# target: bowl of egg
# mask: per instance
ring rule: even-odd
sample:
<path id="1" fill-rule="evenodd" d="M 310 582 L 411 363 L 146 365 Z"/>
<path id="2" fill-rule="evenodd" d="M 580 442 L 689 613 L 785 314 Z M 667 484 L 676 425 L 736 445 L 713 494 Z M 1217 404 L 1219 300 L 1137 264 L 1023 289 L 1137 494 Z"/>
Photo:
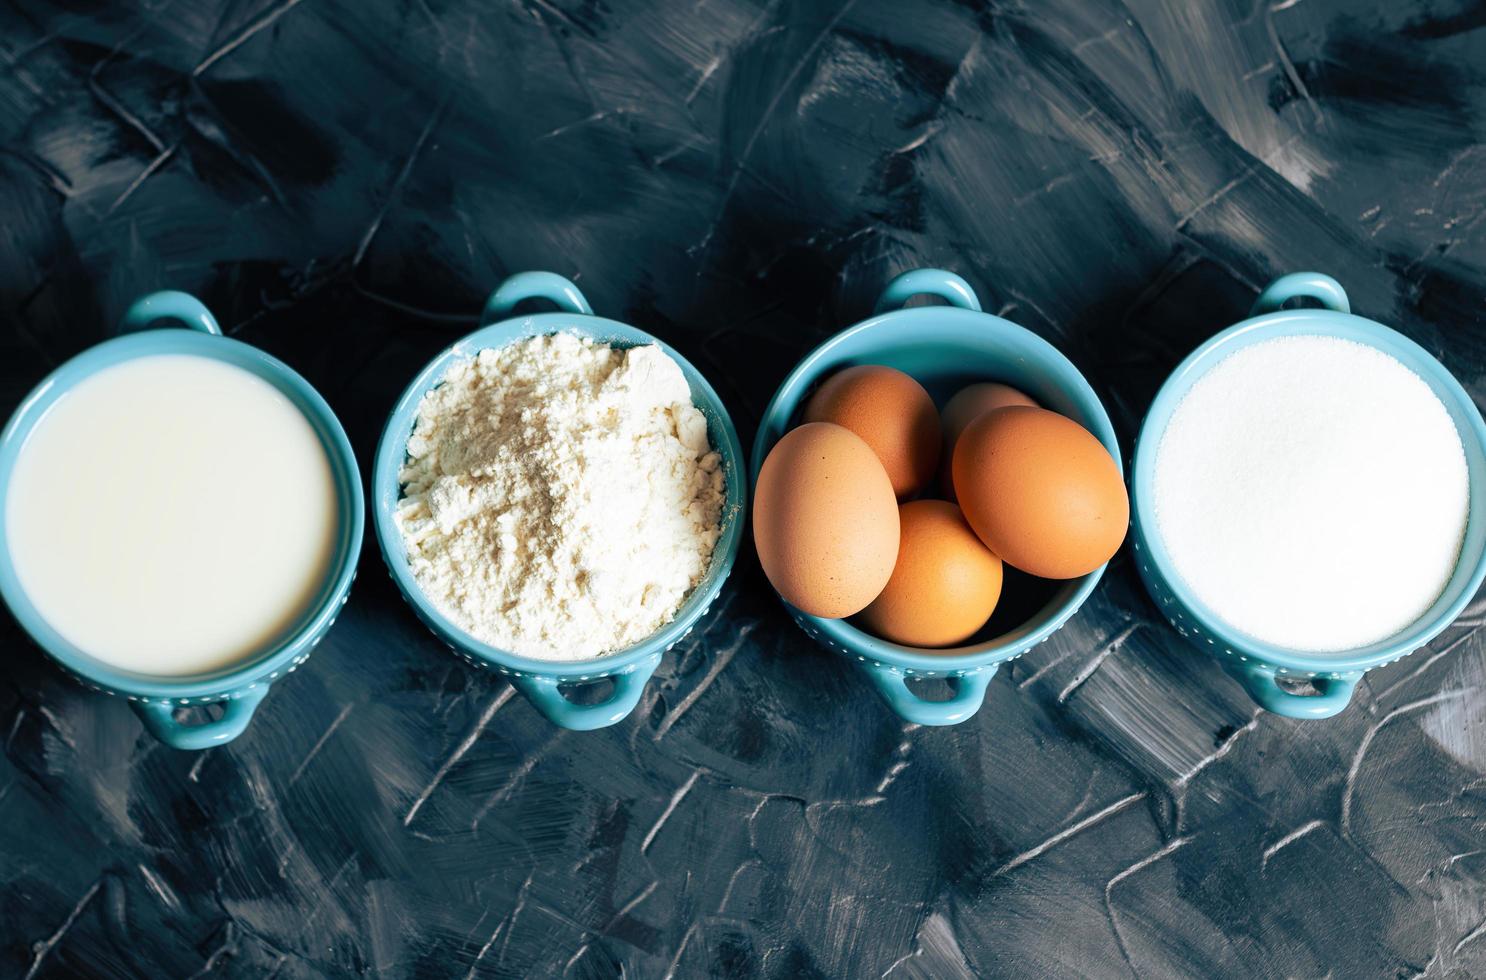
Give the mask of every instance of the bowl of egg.
<path id="1" fill-rule="evenodd" d="M 890 707 L 908 722 L 931 725 L 957 724 L 975 714 L 998 667 L 1050 637 L 1089 597 L 1127 530 L 1129 509 L 1115 432 L 1095 392 L 1070 360 L 1037 334 L 983 311 L 972 288 L 947 270 L 922 269 L 901 274 L 884 289 L 873 316 L 833 336 L 805 357 L 789 374 L 766 409 L 752 452 L 754 537 L 763 570 L 798 624 L 812 638 L 858 664 Z M 907 684 L 915 678 L 946 678 L 954 690 L 948 700 L 927 700 Z M 916 295 L 934 296 L 948 304 L 903 308 Z"/>

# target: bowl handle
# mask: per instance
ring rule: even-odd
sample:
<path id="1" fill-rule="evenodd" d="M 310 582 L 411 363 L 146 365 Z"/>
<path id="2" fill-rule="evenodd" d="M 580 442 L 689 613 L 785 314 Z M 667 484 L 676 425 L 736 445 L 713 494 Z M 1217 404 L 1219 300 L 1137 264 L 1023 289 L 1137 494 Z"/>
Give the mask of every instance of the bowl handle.
<path id="1" fill-rule="evenodd" d="M 659 662 L 659 658 L 639 664 L 631 672 L 611 675 L 613 690 L 606 700 L 598 704 L 580 705 L 569 701 L 559 688 L 561 678 L 543 675 L 526 674 L 512 678 L 512 682 L 544 717 L 561 728 L 577 731 L 587 731 L 609 726 L 621 721 L 631 713 L 637 704 L 646 684 Z"/>
<path id="2" fill-rule="evenodd" d="M 481 326 L 488 325 L 508 316 L 517 304 L 528 299 L 547 299 L 566 312 L 592 316 L 592 308 L 578 287 L 569 280 L 552 272 L 529 271 L 511 275 L 494 290 L 486 302 L 481 318 Z"/>
<path id="3" fill-rule="evenodd" d="M 955 692 L 947 701 L 928 701 L 921 698 L 908 688 L 904 674 L 885 665 L 863 660 L 862 665 L 877 690 L 892 710 L 905 720 L 919 725 L 938 726 L 957 724 L 971 717 L 981 708 L 988 684 L 997 672 L 999 664 L 988 666 L 975 673 L 953 677 Z"/>
<path id="4" fill-rule="evenodd" d="M 1261 708 L 1284 717 L 1298 719 L 1323 719 L 1337 715 L 1348 706 L 1356 683 L 1361 676 L 1360 672 L 1344 674 L 1340 678 L 1320 677 L 1311 680 L 1319 693 L 1312 696 L 1291 693 L 1278 685 L 1274 668 L 1249 663 L 1236 666 L 1223 665 L 1225 669 L 1244 687 L 1250 696 Z"/>
<path id="5" fill-rule="evenodd" d="M 983 311 L 981 305 L 974 291 L 963 278 L 951 272 L 937 269 L 920 269 L 903 273 L 893 279 L 882 292 L 875 307 L 874 315 L 900 308 L 915 295 L 924 294 L 936 296 L 951 305 L 977 312 Z"/>
<path id="6" fill-rule="evenodd" d="M 1316 300 L 1326 309 L 1342 313 L 1350 313 L 1350 305 L 1346 292 L 1334 278 L 1324 274 L 1312 272 L 1298 272 L 1279 277 L 1266 286 L 1255 301 L 1249 315 L 1254 316 L 1279 311 L 1287 301 L 1297 298 L 1308 298 Z"/>
<path id="7" fill-rule="evenodd" d="M 197 725 L 185 725 L 175 719 L 174 712 L 178 706 L 167 702 L 131 702 L 132 707 L 149 733 L 163 743 L 173 748 L 187 750 L 200 750 L 224 744 L 238 737 L 246 728 L 259 704 L 267 693 L 269 684 L 259 681 L 256 687 L 244 690 L 239 697 L 223 700 L 225 711 L 220 719 Z"/>
<path id="8" fill-rule="evenodd" d="M 159 319 L 177 319 L 190 328 L 221 337 L 222 331 L 215 318 L 203 303 L 189 293 L 178 291 L 160 291 L 145 296 L 134 302 L 125 313 L 119 324 L 119 332 L 123 333 L 150 328 Z"/>

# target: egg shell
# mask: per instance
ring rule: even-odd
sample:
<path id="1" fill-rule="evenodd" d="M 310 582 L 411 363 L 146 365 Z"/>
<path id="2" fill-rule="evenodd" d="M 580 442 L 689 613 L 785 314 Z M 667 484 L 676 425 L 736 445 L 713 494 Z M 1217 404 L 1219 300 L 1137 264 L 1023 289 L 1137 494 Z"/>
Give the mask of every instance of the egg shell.
<path id="1" fill-rule="evenodd" d="M 900 506 L 900 544 L 893 572 L 882 592 L 859 616 L 860 624 L 869 631 L 892 642 L 923 648 L 946 647 L 963 643 L 983 627 L 998 604 L 1003 582 L 1002 561 L 981 542 L 955 504 L 937 500 L 918 500 Z"/>
<path id="2" fill-rule="evenodd" d="M 983 382 L 967 386 L 952 396 L 941 411 L 941 427 L 943 434 L 943 445 L 940 484 L 949 500 L 954 498 L 952 471 L 953 449 L 960 435 L 970 422 L 981 415 L 999 408 L 1017 406 L 1040 407 L 1034 399 L 1011 386 L 997 382 Z"/>
<path id="3" fill-rule="evenodd" d="M 1083 427 L 1063 416 L 1038 408 L 1008 407 L 981 416 L 970 423 L 958 439 L 953 460 L 953 485 L 967 521 L 989 548 L 1009 564 L 1030 574 L 1053 579 L 1075 578 L 1096 570 L 1113 556 L 1124 539 L 1129 519 L 1129 504 L 1120 469 L 1103 445 Z"/>
<path id="4" fill-rule="evenodd" d="M 942 447 L 939 418 L 931 397 L 916 380 L 899 370 L 879 365 L 861 365 L 846 368 L 828 377 L 808 401 L 802 417 L 808 422 L 830 422 L 847 428 L 867 442 L 887 472 L 896 496 L 902 500 L 920 491 L 935 475 Z"/>
<path id="5" fill-rule="evenodd" d="M 898 552 L 900 531 L 897 502 L 886 472 L 868 444 L 848 429 L 829 423 L 806 423 L 786 434 L 770 451 L 759 472 L 754 492 L 753 534 L 760 561 L 771 584 L 788 603 L 809 614 L 826 618 L 840 618 L 856 614 L 878 596 L 891 575 Z"/>

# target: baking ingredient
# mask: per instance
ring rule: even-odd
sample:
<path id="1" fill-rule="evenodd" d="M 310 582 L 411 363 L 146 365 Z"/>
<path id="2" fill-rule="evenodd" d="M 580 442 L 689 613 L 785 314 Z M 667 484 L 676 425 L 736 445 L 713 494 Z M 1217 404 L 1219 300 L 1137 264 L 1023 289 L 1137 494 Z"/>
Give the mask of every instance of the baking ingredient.
<path id="1" fill-rule="evenodd" d="M 1179 577 L 1204 604 L 1235 629 L 1266 643 L 1311 652 L 1346 652 L 1390 637 L 1420 618 L 1440 595 L 1456 567 L 1468 517 L 1469 477 L 1461 439 L 1445 407 L 1422 379 L 1393 357 L 1375 348 L 1340 338 L 1305 335 L 1266 340 L 1240 349 L 1215 365 L 1192 386 L 1170 417 L 1155 457 L 1154 497 L 1157 531 Z"/>
<path id="2" fill-rule="evenodd" d="M 1084 428 L 1066 417 L 1037 407 L 1007 407 L 979 417 L 964 430 L 957 444 L 953 462 L 953 481 L 963 514 L 985 544 L 1006 562 L 1032 575 L 1055 579 L 1075 578 L 1096 570 L 1114 555 L 1124 538 L 1129 518 L 1128 499 L 1119 467 L 1104 446 Z"/>
<path id="3" fill-rule="evenodd" d="M 767 455 L 756 480 L 753 511 L 754 538 L 763 569 L 776 590 L 789 603 L 811 615 L 836 619 L 858 613 L 882 591 L 892 573 L 899 546 L 899 513 L 892 486 L 881 463 L 868 444 L 848 429 L 829 423 L 806 423 L 785 434 Z"/>
<path id="4" fill-rule="evenodd" d="M 456 364 L 421 403 L 400 480 L 407 486 L 396 515 L 417 584 L 441 613 L 472 636 L 497 648 L 538 659 L 570 661 L 592 658 L 639 643 L 675 617 L 687 595 L 706 574 L 721 528 L 725 498 L 721 459 L 709 446 L 706 419 L 694 406 L 680 366 L 656 345 L 620 350 L 571 333 L 529 338 Z"/>
<path id="5" fill-rule="evenodd" d="M 917 500 L 900 505 L 900 544 L 893 572 L 885 588 L 859 616 L 861 625 L 882 638 L 905 645 L 928 648 L 952 646 L 970 639 L 989 619 L 1001 595 L 1003 573 L 1001 560 L 984 546 L 953 503 L 936 500 Z"/>
<path id="6" fill-rule="evenodd" d="M 303 617 L 327 576 L 340 519 L 330 461 L 311 423 L 277 387 L 245 370 L 209 357 L 155 354 L 112 365 L 81 381 L 54 404 L 32 431 L 18 457 L 4 495 L 7 544 L 21 588 L 46 623 L 93 660 L 134 674 L 181 677 L 225 668 L 267 651 Z"/>
<path id="7" fill-rule="evenodd" d="M 940 424 L 932 399 L 919 383 L 900 370 L 878 365 L 859 365 L 841 370 L 826 379 L 808 401 L 803 416 L 806 422 L 828 422 L 843 426 L 864 439 L 881 461 L 898 499 L 904 499 L 920 491 L 933 477 L 941 450 Z"/>
<path id="8" fill-rule="evenodd" d="M 943 434 L 943 445 L 940 480 L 943 491 L 950 500 L 954 499 L 952 472 L 953 449 L 960 435 L 970 422 L 984 413 L 1000 408 L 1018 405 L 1040 408 L 1035 400 L 1013 387 L 997 382 L 983 382 L 967 386 L 950 398 L 941 412 L 941 427 Z"/>

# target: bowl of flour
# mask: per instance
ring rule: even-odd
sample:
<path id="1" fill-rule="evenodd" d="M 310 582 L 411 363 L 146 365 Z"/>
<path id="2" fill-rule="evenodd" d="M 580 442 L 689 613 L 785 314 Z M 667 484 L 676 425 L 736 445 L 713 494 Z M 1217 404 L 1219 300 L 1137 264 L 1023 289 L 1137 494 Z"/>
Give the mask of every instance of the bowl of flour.
<path id="1" fill-rule="evenodd" d="M 1486 426 L 1469 395 L 1439 361 L 1399 332 L 1351 313 L 1347 296 L 1335 279 L 1315 273 L 1297 273 L 1278 279 L 1262 292 L 1249 318 L 1213 336 L 1178 366 L 1155 398 L 1139 435 L 1132 469 L 1134 548 L 1137 568 L 1162 613 L 1182 636 L 1219 660 L 1262 708 L 1293 718 L 1325 718 L 1344 710 L 1363 672 L 1398 659 L 1427 644 L 1460 614 L 1486 577 Z M 1322 308 L 1285 309 L 1291 300 L 1311 300 Z"/>
<path id="2" fill-rule="evenodd" d="M 737 556 L 746 494 L 737 434 L 720 399 L 702 375 L 673 349 L 635 327 L 595 316 L 576 285 L 556 274 L 535 272 L 513 275 L 492 294 L 482 319 L 486 325 L 447 348 L 420 371 L 393 409 L 377 450 L 372 481 L 377 537 L 391 575 L 418 616 L 465 661 L 504 674 L 550 720 L 567 729 L 586 730 L 616 723 L 632 712 L 662 655 L 690 631 L 718 594 Z M 607 679 L 613 689 L 596 703 L 575 703 L 566 690 Z M 560 312 L 511 316 L 516 305 L 531 298 L 551 301 Z"/>

